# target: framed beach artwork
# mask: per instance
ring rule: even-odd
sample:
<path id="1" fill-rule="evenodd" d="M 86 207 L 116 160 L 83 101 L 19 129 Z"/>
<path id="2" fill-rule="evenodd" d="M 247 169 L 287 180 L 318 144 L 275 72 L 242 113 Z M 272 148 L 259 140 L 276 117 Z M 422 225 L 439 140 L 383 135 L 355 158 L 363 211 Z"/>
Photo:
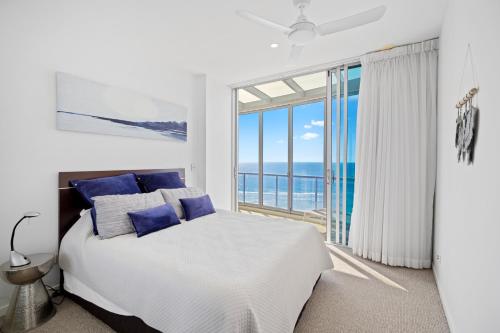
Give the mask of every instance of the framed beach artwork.
<path id="1" fill-rule="evenodd" d="M 59 72 L 56 76 L 57 86 L 57 129 L 64 130 L 153 139 L 187 142 L 187 109 L 182 106 L 158 99 L 146 96 L 126 89 L 115 87 L 81 78 L 73 75 Z"/>

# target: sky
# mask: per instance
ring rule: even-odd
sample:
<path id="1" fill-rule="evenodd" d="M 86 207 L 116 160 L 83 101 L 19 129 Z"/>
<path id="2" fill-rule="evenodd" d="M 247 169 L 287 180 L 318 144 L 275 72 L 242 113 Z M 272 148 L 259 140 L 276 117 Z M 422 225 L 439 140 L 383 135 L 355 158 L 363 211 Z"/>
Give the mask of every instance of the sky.
<path id="1" fill-rule="evenodd" d="M 294 162 L 322 162 L 324 145 L 324 101 L 310 103 L 293 107 L 293 156 Z M 286 162 L 288 154 L 287 150 L 288 134 L 288 117 L 286 108 L 279 108 L 263 112 L 263 162 Z M 240 115 L 239 122 L 239 159 L 240 163 L 258 162 L 258 113 Z M 356 118 L 358 96 L 350 96 L 348 100 L 348 162 L 355 162 Z M 333 116 L 334 120 L 332 135 L 335 141 L 336 116 Z M 335 160 L 336 152 L 336 145 L 334 142 L 332 156 Z M 333 106 L 335 112 L 335 102 Z"/>

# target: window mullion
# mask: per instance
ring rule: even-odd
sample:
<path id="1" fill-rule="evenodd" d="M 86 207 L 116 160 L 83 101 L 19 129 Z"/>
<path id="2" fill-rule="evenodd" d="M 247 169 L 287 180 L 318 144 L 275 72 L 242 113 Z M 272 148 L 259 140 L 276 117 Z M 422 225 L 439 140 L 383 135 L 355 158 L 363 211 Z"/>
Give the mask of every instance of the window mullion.
<path id="1" fill-rule="evenodd" d="M 263 208 L 263 111 L 260 111 L 259 114 L 259 180 L 258 178 L 259 184 L 258 183 L 259 192 L 259 207 Z"/>

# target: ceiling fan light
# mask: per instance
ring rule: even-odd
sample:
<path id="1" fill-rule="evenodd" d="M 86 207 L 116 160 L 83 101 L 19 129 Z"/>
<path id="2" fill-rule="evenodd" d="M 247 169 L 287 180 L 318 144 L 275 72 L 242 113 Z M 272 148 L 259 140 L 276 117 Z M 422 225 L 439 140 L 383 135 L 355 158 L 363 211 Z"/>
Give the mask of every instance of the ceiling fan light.
<path id="1" fill-rule="evenodd" d="M 295 30 L 291 32 L 288 36 L 291 42 L 298 45 L 303 45 L 313 40 L 316 36 L 316 32 L 314 24 L 309 22 L 305 22 L 301 23 L 298 23 L 293 26 Z"/>
<path id="2" fill-rule="evenodd" d="M 293 44 L 300 45 L 304 45 L 313 40 L 316 34 L 312 31 L 304 30 L 297 30 L 291 33 L 290 32 L 289 38 L 292 42 Z"/>

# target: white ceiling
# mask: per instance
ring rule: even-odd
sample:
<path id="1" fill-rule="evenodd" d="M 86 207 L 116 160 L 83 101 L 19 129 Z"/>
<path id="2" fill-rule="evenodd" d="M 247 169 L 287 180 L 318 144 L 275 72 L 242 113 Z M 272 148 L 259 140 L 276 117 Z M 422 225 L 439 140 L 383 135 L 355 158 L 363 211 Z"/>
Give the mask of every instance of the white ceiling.
<path id="1" fill-rule="evenodd" d="M 183 49 L 183 59 L 189 69 L 209 74 L 217 77 L 226 83 L 234 83 L 288 71 L 293 69 L 287 62 L 289 50 L 285 35 L 241 18 L 234 13 L 236 9 L 245 9 L 289 26 L 296 18 L 299 12 L 292 6 L 292 0 L 254 0 L 250 1 L 238 0 L 190 0 L 179 2 L 173 10 L 175 23 L 182 31 L 185 43 L 179 48 Z M 333 35 L 316 39 L 305 48 L 296 68 L 316 65 L 361 55 L 366 52 L 378 49 L 388 44 L 398 44 L 422 40 L 438 36 L 445 7 L 447 0 L 314 0 L 306 12 L 307 17 L 317 24 L 340 18 L 383 4 L 387 6 L 387 11 L 384 17 L 378 22 Z M 280 47 L 275 49 L 268 47 L 272 43 L 279 43 Z"/>
<path id="2" fill-rule="evenodd" d="M 204 73 L 225 84 L 230 84 L 290 71 L 294 69 L 322 64 L 360 55 L 388 44 L 399 44 L 436 37 L 439 33 L 446 0 L 313 0 L 306 12 L 309 19 L 318 24 L 347 16 L 383 4 L 387 6 L 387 12 L 381 21 L 329 36 L 318 38 L 306 47 L 298 63 L 292 68 L 287 65 L 289 50 L 285 35 L 241 18 L 234 13 L 238 9 L 248 10 L 272 20 L 288 25 L 295 21 L 298 13 L 291 0 L 110 0 L 63 1 L 48 0 L 43 2 L 5 2 L 3 9 L 16 8 L 19 29 L 25 29 L 31 24 L 37 24 L 43 33 L 50 32 L 47 37 L 40 37 L 39 43 L 50 37 L 71 47 L 69 41 L 64 41 L 66 35 L 72 35 L 75 42 L 86 43 L 91 47 L 102 44 L 103 56 L 108 48 L 125 52 L 141 50 L 142 62 L 154 64 L 158 60 L 195 73 Z M 270 43 L 280 43 L 280 48 L 269 48 Z M 62 29 L 68 34 L 61 34 Z"/>

